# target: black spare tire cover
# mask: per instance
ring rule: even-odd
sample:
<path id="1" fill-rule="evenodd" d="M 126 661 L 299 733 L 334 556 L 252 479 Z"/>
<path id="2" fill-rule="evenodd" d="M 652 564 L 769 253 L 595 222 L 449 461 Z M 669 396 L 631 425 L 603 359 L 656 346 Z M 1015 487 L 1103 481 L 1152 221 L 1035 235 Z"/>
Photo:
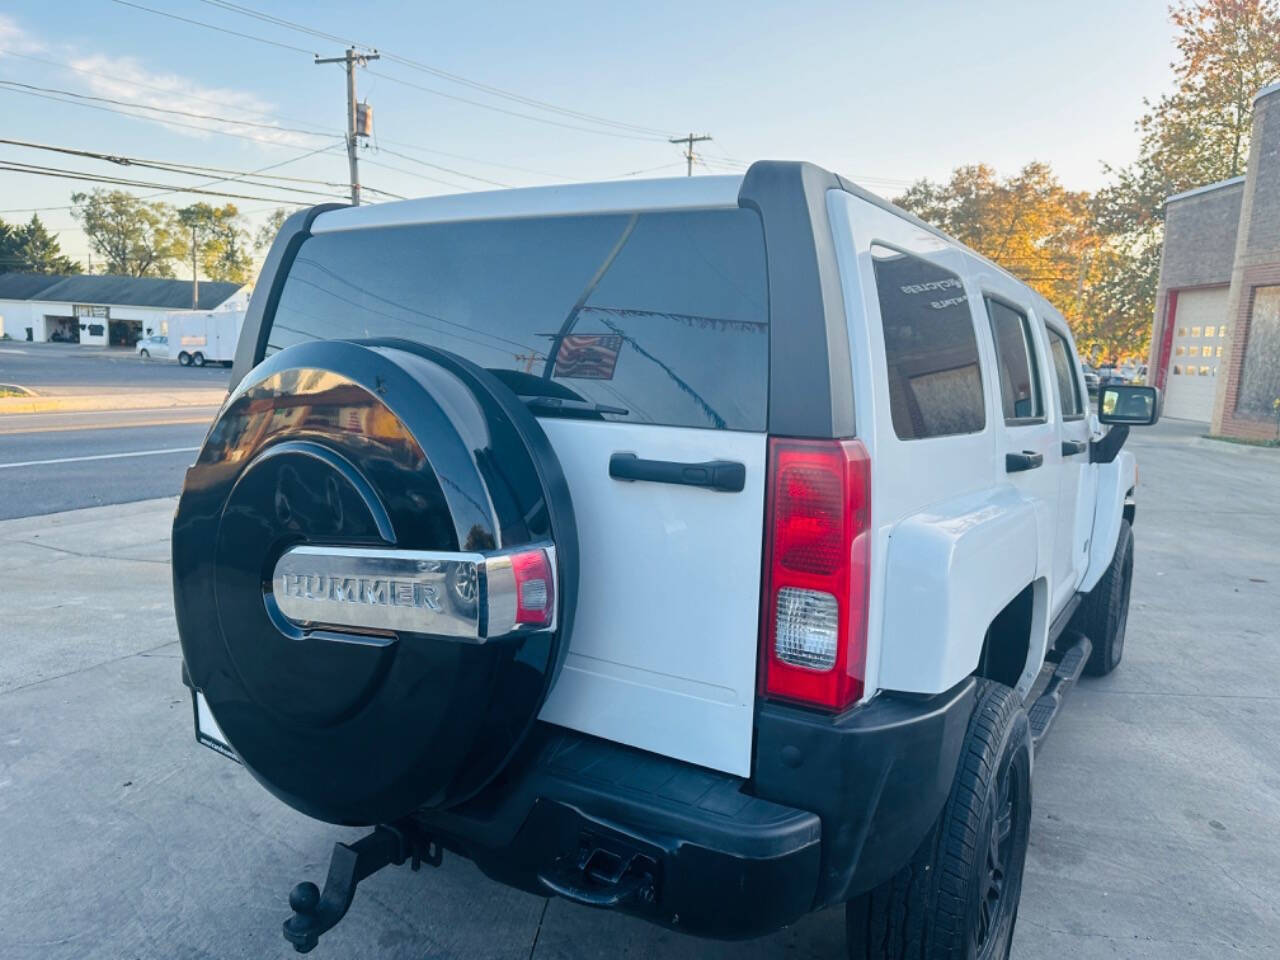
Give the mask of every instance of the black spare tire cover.
<path id="1" fill-rule="evenodd" d="M 254 776 L 281 799 L 313 818 L 353 825 L 391 821 L 422 807 L 448 807 L 471 797 L 503 768 L 533 723 L 567 652 L 577 586 L 577 536 L 567 485 L 544 433 L 518 397 L 488 372 L 453 354 L 401 341 L 314 341 L 287 348 L 254 367 L 225 403 L 188 475 L 173 526 L 173 565 L 177 621 L 187 670 L 231 746 Z"/>

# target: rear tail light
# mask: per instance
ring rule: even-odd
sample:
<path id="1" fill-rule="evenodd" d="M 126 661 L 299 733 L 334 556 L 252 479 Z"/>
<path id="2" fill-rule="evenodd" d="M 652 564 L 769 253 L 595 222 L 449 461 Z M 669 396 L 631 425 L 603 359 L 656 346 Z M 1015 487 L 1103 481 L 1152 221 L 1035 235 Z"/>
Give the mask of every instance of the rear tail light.
<path id="1" fill-rule="evenodd" d="M 554 607 L 554 586 L 549 558 L 545 550 L 539 548 L 515 554 L 511 558 L 512 571 L 515 579 L 516 607 L 515 623 L 542 626 L 550 623 Z"/>
<path id="2" fill-rule="evenodd" d="M 771 439 L 762 610 L 762 691 L 764 695 L 837 711 L 857 701 L 863 695 L 866 658 L 866 614 L 869 562 L 870 476 L 868 455 L 860 441 Z"/>

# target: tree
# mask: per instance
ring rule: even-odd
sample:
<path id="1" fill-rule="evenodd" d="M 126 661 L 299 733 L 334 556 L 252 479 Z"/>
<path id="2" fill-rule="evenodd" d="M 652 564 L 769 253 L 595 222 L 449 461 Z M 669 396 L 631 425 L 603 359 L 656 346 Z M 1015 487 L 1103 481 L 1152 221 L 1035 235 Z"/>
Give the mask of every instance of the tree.
<path id="1" fill-rule="evenodd" d="M 173 277 L 172 260 L 179 251 L 176 235 L 177 223 L 172 206 L 157 202 L 147 202 L 126 192 L 96 189 L 89 193 L 72 194 L 73 214 L 86 234 L 91 249 L 103 258 L 106 273 L 139 277 L 146 276 Z"/>
<path id="2" fill-rule="evenodd" d="M 232 203 L 215 212 L 215 225 L 210 245 L 206 253 L 205 268 L 211 279 L 246 284 L 252 279 L 253 258 L 250 249 L 250 239 L 244 218 Z"/>
<path id="3" fill-rule="evenodd" d="M 230 203 L 218 208 L 202 202 L 180 209 L 177 214 L 178 222 L 183 229 L 178 242 L 181 258 L 188 263 L 195 262 L 208 279 L 248 283 L 253 261 L 249 253 L 249 236 L 237 207 Z"/>
<path id="4" fill-rule="evenodd" d="M 33 214 L 31 221 L 25 226 L 14 231 L 18 241 L 19 258 L 23 261 L 20 269 L 26 272 L 44 274 L 69 274 L 81 272 L 81 265 L 62 254 L 57 236 L 49 232 L 37 214 Z"/>
<path id="5" fill-rule="evenodd" d="M 49 274 L 63 274 L 80 272 L 81 268 L 78 263 L 62 255 L 57 237 L 49 232 L 37 214 L 33 214 L 31 221 L 23 226 L 11 226 L 0 220 L 0 272 L 15 272 Z"/>
<path id="6" fill-rule="evenodd" d="M 1139 156 L 1130 166 L 1106 168 L 1113 181 L 1096 194 L 1093 204 L 1097 226 L 1117 255 L 1108 261 L 1099 287 L 1116 298 L 1101 300 L 1102 315 L 1121 326 L 1148 328 L 1154 309 L 1163 231 L 1164 201 L 1169 195 L 1243 174 L 1249 150 L 1253 98 L 1259 89 L 1280 77 L 1280 3 L 1275 0 L 1187 0 L 1169 9 L 1172 21 L 1178 29 L 1174 90 L 1153 103 L 1144 100 L 1146 111 L 1135 126 L 1141 135 Z"/>
<path id="7" fill-rule="evenodd" d="M 254 242 L 255 249 L 260 252 L 266 250 L 274 240 L 284 222 L 293 213 L 291 209 L 284 207 L 279 207 L 272 211 L 255 235 Z"/>
<path id="8" fill-rule="evenodd" d="M 1090 295 L 1099 266 L 1102 243 L 1093 228 L 1088 194 L 1065 189 L 1047 164 L 1033 161 L 1012 177 L 1001 178 L 985 163 L 956 168 L 946 184 L 920 180 L 894 202 L 942 229 L 1038 290 L 1062 311 L 1087 349 L 1094 334 L 1090 322 Z"/>

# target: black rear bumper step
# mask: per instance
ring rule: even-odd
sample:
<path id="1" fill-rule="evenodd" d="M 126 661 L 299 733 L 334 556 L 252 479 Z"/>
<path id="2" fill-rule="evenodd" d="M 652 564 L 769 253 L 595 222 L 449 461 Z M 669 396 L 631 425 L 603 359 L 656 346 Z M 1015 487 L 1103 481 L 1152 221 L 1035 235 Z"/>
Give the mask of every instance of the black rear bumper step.
<path id="1" fill-rule="evenodd" d="M 1092 651 L 1091 641 L 1081 633 L 1062 638 L 1067 644 L 1044 691 L 1029 708 L 1028 714 L 1034 746 L 1038 752 L 1061 708 L 1067 694 L 1081 675 Z"/>
<path id="2" fill-rule="evenodd" d="M 551 893 L 585 905 L 617 909 L 697 935 L 728 939 L 761 935 L 798 920 L 813 908 L 823 833 L 818 815 L 750 795 L 744 779 L 547 725 L 539 725 L 521 757 L 476 799 L 449 811 L 421 811 L 414 819 L 446 847 L 470 859 L 492 878 L 542 896 Z"/>

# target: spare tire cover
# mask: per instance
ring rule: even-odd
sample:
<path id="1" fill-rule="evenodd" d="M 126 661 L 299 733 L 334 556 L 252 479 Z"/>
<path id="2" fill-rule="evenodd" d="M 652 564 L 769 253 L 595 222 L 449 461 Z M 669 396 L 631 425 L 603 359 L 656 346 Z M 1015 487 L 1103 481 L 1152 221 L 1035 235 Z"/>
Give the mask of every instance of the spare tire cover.
<path id="1" fill-rule="evenodd" d="M 314 341 L 286 348 L 253 369 L 227 399 L 188 474 L 173 526 L 173 565 L 177 621 L 187 670 L 237 756 L 273 794 L 319 820 L 355 825 L 392 821 L 422 807 L 448 807 L 473 795 L 503 768 L 533 723 L 567 651 L 577 587 L 577 538 L 568 488 L 546 436 L 520 399 L 490 373 L 453 354 L 401 341 Z"/>

